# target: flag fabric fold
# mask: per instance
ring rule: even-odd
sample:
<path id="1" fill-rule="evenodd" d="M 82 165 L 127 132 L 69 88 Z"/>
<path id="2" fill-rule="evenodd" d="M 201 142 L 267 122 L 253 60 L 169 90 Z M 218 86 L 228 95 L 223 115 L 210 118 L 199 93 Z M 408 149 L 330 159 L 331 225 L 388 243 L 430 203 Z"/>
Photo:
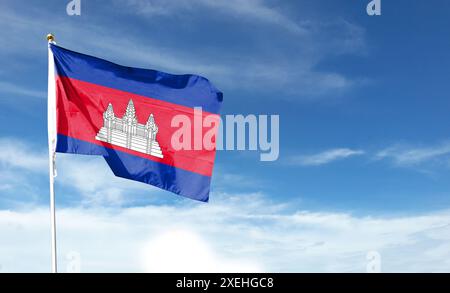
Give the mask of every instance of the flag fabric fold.
<path id="1" fill-rule="evenodd" d="M 208 201 L 215 156 L 215 147 L 189 148 L 180 148 L 173 145 L 173 136 L 179 130 L 173 122 L 175 117 L 182 116 L 187 123 L 187 127 L 194 132 L 198 116 L 196 110 L 201 108 L 201 123 L 206 119 L 214 122 L 200 125 L 200 136 L 192 135 L 192 145 L 204 140 L 207 133 L 215 132 L 219 126 L 219 113 L 224 95 L 205 78 L 195 75 L 175 75 L 153 70 L 126 67 L 104 60 L 65 49 L 54 44 L 49 44 L 54 57 L 56 94 L 56 121 L 57 137 L 56 152 L 89 155 L 103 156 L 111 169 L 116 176 L 146 183 L 195 200 Z"/>

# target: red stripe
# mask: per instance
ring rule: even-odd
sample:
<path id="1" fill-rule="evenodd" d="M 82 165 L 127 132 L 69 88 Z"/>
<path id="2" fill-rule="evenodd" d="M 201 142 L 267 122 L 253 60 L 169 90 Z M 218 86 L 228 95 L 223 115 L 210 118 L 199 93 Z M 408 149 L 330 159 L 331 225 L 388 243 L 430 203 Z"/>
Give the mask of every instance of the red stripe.
<path id="1" fill-rule="evenodd" d="M 180 114 L 186 115 L 190 119 L 193 133 L 194 125 L 194 109 L 110 88 L 66 77 L 57 77 L 56 83 L 57 87 L 57 124 L 58 134 L 64 135 L 131 154 L 148 159 L 207 176 L 211 176 L 215 157 L 215 151 L 207 150 L 174 150 L 171 144 L 172 135 L 177 129 L 170 126 L 173 116 Z M 110 102 L 113 106 L 116 117 L 123 117 L 130 98 L 134 101 L 138 123 L 145 124 L 150 114 L 154 115 L 155 121 L 159 129 L 157 139 L 164 155 L 163 159 L 99 141 L 94 138 L 103 124 L 103 114 Z M 210 115 L 218 119 L 219 115 L 203 112 L 203 118 Z M 203 135 L 212 127 L 203 127 Z M 191 141 L 194 145 L 194 134 Z"/>

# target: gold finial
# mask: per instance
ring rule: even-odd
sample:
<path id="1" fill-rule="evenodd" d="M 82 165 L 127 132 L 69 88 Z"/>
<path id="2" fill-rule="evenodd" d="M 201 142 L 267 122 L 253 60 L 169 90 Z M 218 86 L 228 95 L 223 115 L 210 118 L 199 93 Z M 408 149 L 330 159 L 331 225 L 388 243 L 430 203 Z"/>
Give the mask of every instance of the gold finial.
<path id="1" fill-rule="evenodd" d="M 48 34 L 47 37 L 48 42 L 54 42 L 55 38 L 53 34 Z"/>

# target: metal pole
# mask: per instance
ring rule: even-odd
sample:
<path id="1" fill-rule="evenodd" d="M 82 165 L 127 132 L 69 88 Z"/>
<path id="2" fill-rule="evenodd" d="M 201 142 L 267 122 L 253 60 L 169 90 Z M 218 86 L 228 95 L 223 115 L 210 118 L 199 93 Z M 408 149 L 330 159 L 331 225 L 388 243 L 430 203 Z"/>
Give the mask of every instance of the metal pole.
<path id="1" fill-rule="evenodd" d="M 48 121 L 48 136 L 49 158 L 49 172 L 50 194 L 50 203 L 51 225 L 51 250 L 52 273 L 57 273 L 57 262 L 56 221 L 55 202 L 54 183 L 54 179 L 56 176 L 56 166 L 55 168 L 56 155 L 56 99 L 55 70 L 54 57 L 49 44 L 54 44 L 54 36 L 50 34 L 47 35 L 48 45 Z"/>
<path id="2" fill-rule="evenodd" d="M 52 244 L 51 243 L 52 254 L 52 259 L 51 257 L 52 265 L 52 273 L 57 273 L 57 257 L 56 236 L 56 219 L 55 204 L 54 183 L 54 179 L 53 175 L 50 174 L 50 202 L 51 224 L 51 238 Z M 50 169 L 53 169 L 53 160 L 50 160 Z"/>

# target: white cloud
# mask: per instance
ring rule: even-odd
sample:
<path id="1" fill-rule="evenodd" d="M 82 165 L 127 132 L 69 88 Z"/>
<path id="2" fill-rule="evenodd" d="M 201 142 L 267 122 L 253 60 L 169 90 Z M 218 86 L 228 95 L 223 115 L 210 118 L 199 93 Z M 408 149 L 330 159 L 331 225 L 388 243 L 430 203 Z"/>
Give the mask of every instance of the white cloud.
<path id="1" fill-rule="evenodd" d="M 406 145 L 398 145 L 387 148 L 377 153 L 376 158 L 379 159 L 389 159 L 393 161 L 397 166 L 411 166 L 429 162 L 435 162 L 444 159 L 444 161 L 448 162 L 450 155 L 450 143 L 443 143 L 438 145 L 422 147 L 414 147 Z"/>
<path id="2" fill-rule="evenodd" d="M 18 95 L 18 96 L 34 98 L 40 98 L 42 99 L 47 97 L 47 93 L 45 92 L 39 91 L 32 89 L 27 88 L 8 82 L 0 81 L 0 93 Z"/>
<path id="3" fill-rule="evenodd" d="M 441 165 L 448 167 L 450 163 L 450 142 L 444 142 L 439 144 L 424 146 L 416 146 L 409 144 L 398 144 L 370 153 L 370 157 L 376 160 L 390 160 L 395 166 L 402 167 L 413 167 L 424 166 L 427 164 Z M 366 152 L 362 150 L 355 150 L 347 148 L 338 148 L 336 149 L 331 149 L 317 154 L 307 155 L 292 156 L 289 160 L 288 164 L 292 165 L 309 166 L 318 166 L 330 163 L 355 156 L 366 154 Z"/>
<path id="4" fill-rule="evenodd" d="M 292 212 L 292 207 L 274 205 L 266 196 L 246 194 L 237 195 L 215 194 L 213 203 L 203 204 L 189 202 L 181 206 L 149 206 L 137 208 L 113 209 L 93 208 L 89 209 L 67 208 L 57 210 L 60 266 L 63 272 L 69 263 L 65 255 L 76 250 L 81 256 L 81 270 L 85 272 L 101 271 L 162 272 L 218 272 L 241 271 L 296 272 L 364 272 L 367 264 L 366 255 L 369 251 L 378 251 L 381 255 L 382 272 L 450 272 L 450 211 L 433 212 L 425 215 L 357 217 L 345 213 L 311 212 L 298 209 Z M 48 208 L 36 208 L 28 211 L 0 211 L 0 229 L 2 236 L 0 247 L 0 263 L 4 271 L 49 271 L 49 221 Z"/>
<path id="5" fill-rule="evenodd" d="M 179 14 L 194 11 L 199 8 L 207 8 L 212 13 L 220 14 L 221 13 L 240 19 L 251 20 L 278 26 L 291 32 L 296 33 L 306 33 L 308 28 L 299 24 L 284 13 L 281 12 L 279 7 L 273 6 L 269 6 L 264 0 L 249 0 L 245 1 L 239 0 L 178 0 L 169 2 L 161 0 L 127 0 L 125 3 L 137 13 L 140 14 L 155 16 L 171 16 L 174 14 Z"/>
<path id="6" fill-rule="evenodd" d="M 48 178 L 48 154 L 43 150 L 34 148 L 33 144 L 28 144 L 24 141 L 20 139 L 8 138 L 0 138 L 0 197 L 1 205 L 6 205 L 10 207 L 19 207 L 33 206 L 42 200 L 42 195 L 48 193 L 40 191 L 42 179 Z"/>
<path id="7" fill-rule="evenodd" d="M 350 157 L 364 154 L 365 152 L 361 150 L 354 150 L 346 148 L 341 148 L 337 149 L 333 149 L 329 150 L 316 154 L 305 156 L 298 156 L 291 158 L 289 164 L 293 165 L 310 166 L 318 166 L 323 165 L 339 160 L 345 159 Z"/>
<path id="8" fill-rule="evenodd" d="M 10 138 L 0 138 L 0 145 L 1 149 L 0 154 L 0 164 L 15 168 L 21 168 L 29 171 L 38 172 L 46 172 L 48 169 L 48 155 L 45 155 L 45 152 L 41 151 L 36 151 L 21 140 Z"/>
<path id="9" fill-rule="evenodd" d="M 186 272 L 195 273 L 210 272 L 233 273 L 240 273 L 261 272 L 261 269 L 254 263 L 239 259 L 238 260 L 228 259 L 223 256 L 219 255 L 211 249 L 210 244 L 195 233 L 186 229 L 175 229 L 157 236 L 144 245 L 142 252 L 142 265 L 145 272 L 152 273 L 182 273 Z"/>

